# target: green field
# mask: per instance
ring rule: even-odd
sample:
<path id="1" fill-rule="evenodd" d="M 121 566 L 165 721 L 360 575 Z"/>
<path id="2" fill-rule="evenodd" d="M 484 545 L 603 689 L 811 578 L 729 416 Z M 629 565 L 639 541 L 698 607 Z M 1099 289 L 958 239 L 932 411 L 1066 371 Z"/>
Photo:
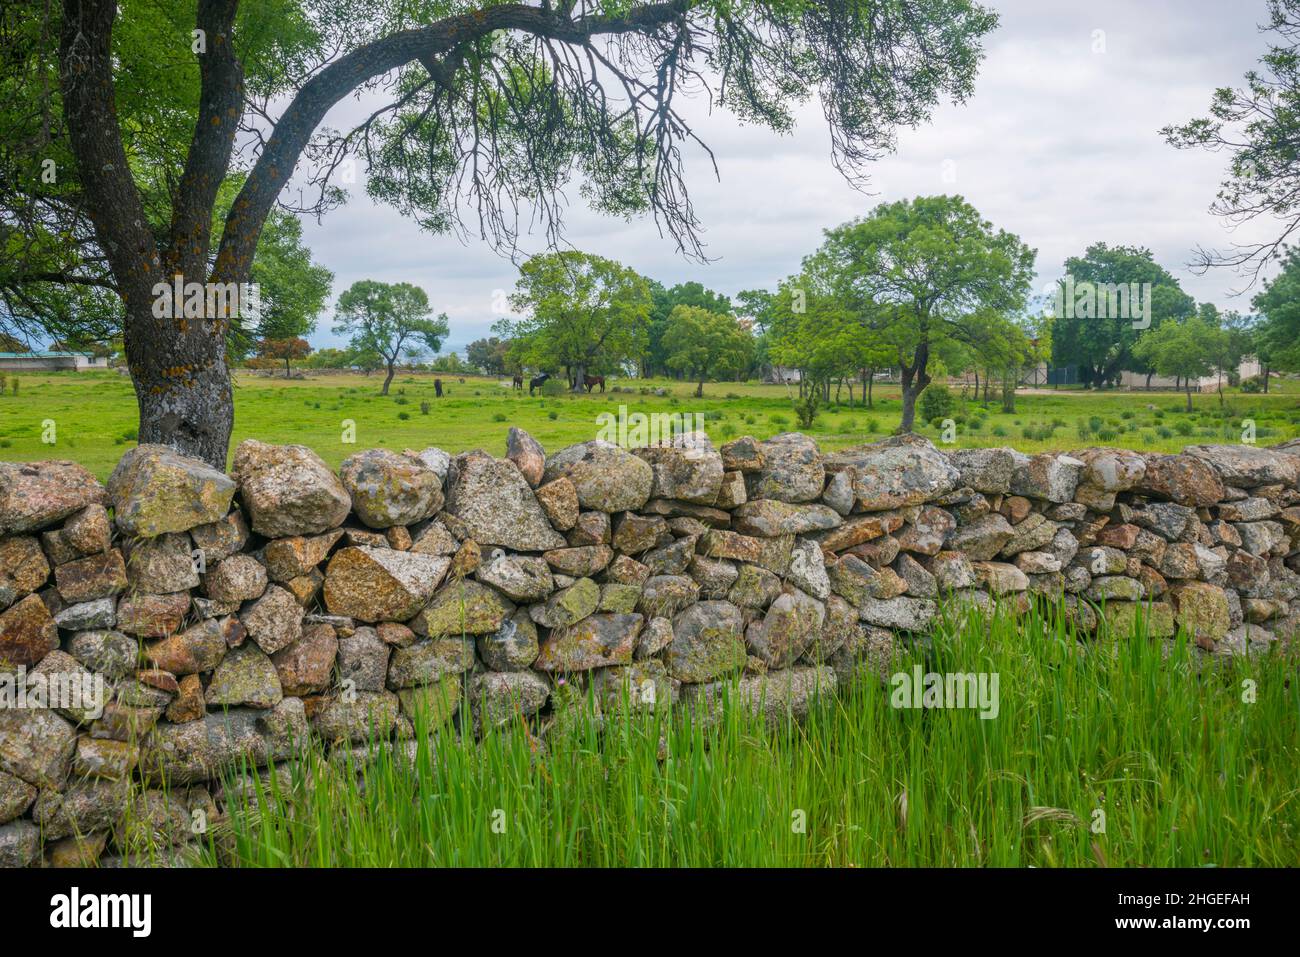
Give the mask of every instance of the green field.
<path id="1" fill-rule="evenodd" d="M 453 452 L 480 447 L 500 456 L 509 425 L 524 427 L 550 450 L 597 436 L 599 415 L 626 405 L 629 412 L 701 414 L 715 443 L 746 434 L 761 438 L 798 428 L 787 388 L 752 383 L 708 383 L 702 399 L 693 398 L 694 384 L 664 380 L 610 380 L 610 385 L 631 391 L 578 397 L 565 394 L 533 397 L 512 390 L 508 379 L 443 377 L 444 398 L 435 398 L 432 374 L 399 374 L 388 397 L 380 396 L 381 377 L 337 373 L 290 380 L 241 374 L 236 377 L 236 418 L 232 447 L 244 438 L 309 445 L 334 467 L 359 448 L 381 446 L 396 449 L 438 446 Z M 1269 397 L 1228 392 L 1223 408 L 1216 394 L 1194 396 L 1195 414 L 1185 415 L 1183 395 L 1164 392 L 1047 393 L 1019 394 L 1016 414 L 1002 414 L 999 401 L 959 403 L 956 447 L 1009 445 L 1026 452 L 1100 444 L 1170 452 L 1197 442 L 1240 441 L 1242 419 L 1254 419 L 1258 443 L 1269 444 L 1300 435 L 1300 396 L 1285 382 Z M 11 375 L 0 402 L 0 460 L 73 459 L 105 477 L 136 436 L 137 414 L 130 380 L 116 373 L 66 373 Z M 898 386 L 876 387 L 873 409 L 843 402 L 826 407 L 809 432 L 830 450 L 879 439 L 895 430 L 901 415 Z M 347 420 L 355 422 L 355 445 L 342 442 Z M 939 442 L 939 428 L 917 422 L 921 432 Z M 49 420 L 54 426 L 54 443 L 41 442 Z"/>
<path id="2" fill-rule="evenodd" d="M 895 709 L 889 688 L 871 677 L 815 708 L 805 721 L 766 729 L 734 707 L 707 729 L 680 712 L 609 712 L 597 723 L 588 705 L 574 705 L 545 736 L 545 748 L 521 722 L 475 740 L 446 728 L 432 732 L 419 716 L 414 767 L 385 751 L 363 768 L 312 753 L 255 787 L 230 781 L 231 811 L 208 831 L 202 862 L 251 866 L 1121 866 L 1294 865 L 1300 854 L 1300 685 L 1293 680 L 1295 660 L 1282 654 L 1209 663 L 1184 641 L 1152 641 L 1140 634 L 1080 642 L 1050 606 L 1024 616 L 974 614 L 942 622 L 929 652 L 904 648 L 889 669 L 998 674 L 997 715 L 986 720 L 975 710 Z M 166 851 L 144 826 L 130 850 L 147 860 Z"/>

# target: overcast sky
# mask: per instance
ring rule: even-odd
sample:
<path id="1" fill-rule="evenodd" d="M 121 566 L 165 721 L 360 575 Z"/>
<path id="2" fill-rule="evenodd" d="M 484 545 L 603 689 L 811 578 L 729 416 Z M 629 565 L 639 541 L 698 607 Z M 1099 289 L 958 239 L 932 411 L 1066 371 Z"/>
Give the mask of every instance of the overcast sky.
<path id="1" fill-rule="evenodd" d="M 1197 300 L 1247 310 L 1249 295 L 1233 298 L 1244 279 L 1222 269 L 1197 277 L 1185 267 L 1196 245 L 1217 247 L 1267 236 L 1263 224 L 1232 232 L 1208 213 L 1227 160 L 1221 155 L 1173 150 L 1157 133 L 1162 126 L 1205 114 L 1214 88 L 1237 84 L 1266 48 L 1264 0 L 1227 4 L 1205 0 L 1097 0 L 1088 4 L 1055 0 L 991 0 L 1002 21 L 988 41 L 973 95 L 963 106 L 942 105 L 924 128 L 901 131 L 897 153 L 872 166 L 872 196 L 851 189 L 830 164 L 828 135 L 817 103 L 809 103 L 797 131 L 785 136 L 739 124 L 725 113 L 708 114 L 702 100 L 686 107 L 717 156 L 720 179 L 702 156 L 693 157 L 687 175 L 712 263 L 685 260 L 649 220 L 626 222 L 593 214 L 572 194 L 566 238 L 574 247 L 617 259 L 666 285 L 695 280 L 728 295 L 749 288 L 771 288 L 819 244 L 822 230 L 863 214 L 879 202 L 927 194 L 960 193 L 998 227 L 1009 229 L 1038 251 L 1039 289 L 1061 274 L 1063 261 L 1095 242 L 1147 246 Z M 482 243 L 423 233 L 413 223 L 355 190 L 348 205 L 304 226 L 313 257 L 335 273 L 334 298 L 356 279 L 415 282 L 450 319 L 451 335 L 443 351 L 461 351 L 495 322 L 494 295 L 513 288 L 517 269 Z M 332 304 L 311 340 L 317 347 L 342 344 L 331 332 Z M 360 113 L 360 105 L 349 101 L 325 120 L 337 128 Z M 524 238 L 525 248 L 542 249 L 541 237 Z"/>

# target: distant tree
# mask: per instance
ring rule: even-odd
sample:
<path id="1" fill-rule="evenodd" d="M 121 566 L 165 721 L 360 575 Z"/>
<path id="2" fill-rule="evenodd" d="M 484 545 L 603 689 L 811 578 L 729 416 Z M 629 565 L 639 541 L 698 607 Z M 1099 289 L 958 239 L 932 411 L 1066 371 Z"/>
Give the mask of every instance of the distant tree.
<path id="1" fill-rule="evenodd" d="M 1135 347 L 1140 358 L 1149 363 L 1159 375 L 1183 379 L 1185 387 L 1187 411 L 1192 411 L 1192 381 L 1214 372 L 1216 358 L 1223 353 L 1223 332 L 1199 314 L 1181 322 L 1170 321 L 1151 331 Z"/>
<path id="2" fill-rule="evenodd" d="M 1078 366 L 1081 382 L 1088 388 L 1100 388 L 1118 381 L 1122 372 L 1131 371 L 1147 375 L 1148 384 L 1153 370 L 1134 349 L 1136 342 L 1166 321 L 1185 319 L 1195 311 L 1195 300 L 1184 292 L 1175 277 L 1155 262 L 1150 249 L 1097 243 L 1088 247 L 1083 256 L 1067 258 L 1063 270 L 1073 283 L 1062 282 L 1062 315 L 1052 316 L 1052 363 L 1057 366 Z M 1125 310 L 1117 292 L 1122 288 L 1127 295 L 1135 283 L 1139 292 L 1150 282 L 1150 317 L 1138 316 L 1132 298 Z M 1108 290 L 1116 289 L 1116 299 L 1111 302 Z"/>
<path id="3" fill-rule="evenodd" d="M 730 299 L 694 281 L 679 284 L 667 289 L 657 282 L 650 281 L 652 304 L 647 329 L 647 344 L 642 365 L 643 374 L 647 376 L 667 374 L 676 371 L 666 362 L 670 351 L 663 340 L 673 311 L 679 305 L 695 307 L 717 314 L 729 315 L 733 312 Z"/>
<path id="4" fill-rule="evenodd" d="M 381 393 L 387 396 L 399 358 L 415 359 L 428 352 L 437 352 L 449 330 L 445 313 L 433 318 L 426 293 L 419 287 L 406 283 L 388 284 L 371 280 L 359 280 L 341 295 L 336 308 L 335 335 L 350 335 L 352 348 L 357 355 L 378 354 L 387 370 Z"/>
<path id="5" fill-rule="evenodd" d="M 480 339 L 470 343 L 466 349 L 466 358 L 469 364 L 490 375 L 502 375 L 506 371 L 510 342 L 495 337 Z"/>
<path id="6" fill-rule="evenodd" d="M 1282 258 L 1282 268 L 1252 300 L 1253 307 L 1261 312 L 1263 317 L 1255 333 L 1256 355 L 1274 369 L 1281 371 L 1300 371 L 1300 247 L 1293 246 L 1286 249 Z M 1265 375 L 1265 389 L 1268 381 Z"/>
<path id="7" fill-rule="evenodd" d="M 311 345 L 304 338 L 285 338 L 283 339 L 263 339 L 258 343 L 257 352 L 259 357 L 283 361 L 285 366 L 285 378 L 291 377 L 291 359 L 305 359 L 311 352 Z"/>
<path id="8" fill-rule="evenodd" d="M 696 397 L 702 397 L 704 381 L 738 375 L 748 364 L 752 350 L 752 338 L 746 329 L 732 316 L 689 305 L 678 305 L 672 310 L 664 335 L 667 366 L 697 382 Z"/>
<path id="9" fill-rule="evenodd" d="M 577 251 L 563 251 L 534 256 L 524 263 L 511 301 L 513 308 L 528 315 L 519 321 L 503 320 L 493 329 L 515 340 L 510 353 L 514 362 L 543 369 L 564 369 L 572 391 L 582 392 L 584 376 L 589 372 L 612 371 L 621 363 L 638 359 L 646 345 L 646 328 L 652 303 L 648 282 L 634 271 L 610 259 Z"/>
<path id="10" fill-rule="evenodd" d="M 894 349 L 902 380 L 902 433 L 913 430 L 916 399 L 931 380 L 929 365 L 932 353 L 948 338 L 971 345 L 979 339 L 981 324 L 976 317 L 1020 310 L 1026 301 L 1033 273 L 1034 251 L 1013 234 L 996 229 L 960 196 L 933 196 L 882 204 L 865 217 L 827 231 L 823 246 L 805 266 L 823 276 L 833 296 L 868 318 L 873 330 Z"/>
<path id="11" fill-rule="evenodd" d="M 352 365 L 352 353 L 348 350 L 327 347 L 315 350 L 302 361 L 302 365 L 316 369 L 345 369 Z"/>

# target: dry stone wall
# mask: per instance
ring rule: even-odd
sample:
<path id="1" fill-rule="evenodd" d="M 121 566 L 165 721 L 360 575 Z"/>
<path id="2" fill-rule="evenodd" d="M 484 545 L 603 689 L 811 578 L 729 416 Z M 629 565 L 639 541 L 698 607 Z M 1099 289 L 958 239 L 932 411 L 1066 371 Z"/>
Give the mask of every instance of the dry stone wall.
<path id="1" fill-rule="evenodd" d="M 504 455 L 371 449 L 349 457 L 337 474 L 308 448 L 246 441 L 237 448 L 229 476 L 158 445 L 127 452 L 105 486 L 75 462 L 0 463 L 0 866 L 83 863 L 120 853 L 122 816 L 133 792 L 141 796 L 145 825 L 181 843 L 194 811 L 221 815 L 220 775 L 241 762 L 267 767 L 312 737 L 342 757 L 375 745 L 410 750 L 417 709 L 470 735 L 524 714 L 540 732 L 591 696 L 602 708 L 717 702 L 722 681 L 739 680 L 738 702 L 776 714 L 803 711 L 814 696 L 886 665 L 898 635 L 925 630 L 945 600 L 1026 609 L 1036 594 L 1061 602 L 1084 632 L 1095 631 L 1102 608 L 1111 626 L 1128 630 L 1141 612 L 1152 638 L 1170 638 L 1182 626 L 1208 656 L 1248 654 L 1290 637 L 1300 613 L 1300 447 L 1196 446 L 1172 456 L 1102 448 L 1029 456 L 1005 448 L 943 452 L 913 435 L 827 454 L 804 434 L 741 438 L 715 449 L 700 433 L 678 437 L 671 446 L 627 450 L 596 440 L 548 454 L 528 433 L 512 428 Z M 93 702 L 55 694 L 75 683 L 103 692 Z"/>

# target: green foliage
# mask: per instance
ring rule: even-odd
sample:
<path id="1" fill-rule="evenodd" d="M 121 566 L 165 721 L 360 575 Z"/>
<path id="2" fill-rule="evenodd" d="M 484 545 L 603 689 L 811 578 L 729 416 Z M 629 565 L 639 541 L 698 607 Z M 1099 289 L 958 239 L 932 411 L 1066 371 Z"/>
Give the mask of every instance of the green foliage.
<path id="1" fill-rule="evenodd" d="M 336 308 L 335 334 L 351 336 L 351 348 L 362 361 L 378 355 L 387 366 L 388 374 L 382 392 L 386 395 L 399 358 L 416 359 L 427 351 L 437 352 L 448 333 L 448 321 L 445 313 L 433 318 L 426 293 L 419 287 L 406 283 L 389 284 L 371 280 L 358 280 L 341 295 Z"/>
<path id="2" fill-rule="evenodd" d="M 930 421 L 951 417 L 955 412 L 957 405 L 957 399 L 946 385 L 930 384 L 921 394 L 918 404 L 918 413 L 923 420 Z"/>
<path id="3" fill-rule="evenodd" d="M 745 370 L 752 354 L 752 338 L 733 316 L 686 305 L 677 305 L 670 314 L 663 338 L 663 353 L 667 367 L 698 383 L 696 396 L 702 396 L 704 382 L 709 379 L 732 379 Z"/>

